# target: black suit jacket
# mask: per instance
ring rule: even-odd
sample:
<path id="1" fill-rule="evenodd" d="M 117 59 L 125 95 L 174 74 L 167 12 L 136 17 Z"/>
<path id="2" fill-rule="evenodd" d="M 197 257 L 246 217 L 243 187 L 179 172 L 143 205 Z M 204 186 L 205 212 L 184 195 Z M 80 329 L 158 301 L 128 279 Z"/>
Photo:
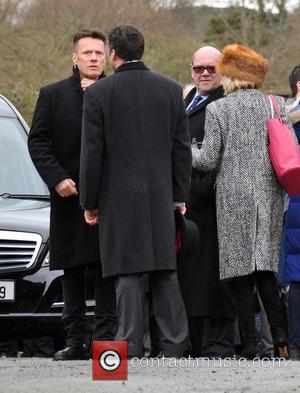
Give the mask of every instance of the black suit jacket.
<path id="1" fill-rule="evenodd" d="M 224 92 L 222 87 L 216 88 L 216 90 L 209 94 L 208 98 L 202 101 L 193 111 L 188 114 L 189 118 L 189 130 L 191 138 L 195 138 L 200 142 L 203 140 L 204 136 L 205 117 L 206 107 L 208 104 L 224 96 Z M 185 98 L 186 108 L 190 104 L 196 92 L 196 88 L 193 88 Z"/>
<path id="2" fill-rule="evenodd" d="M 214 185 L 215 179 L 215 172 L 203 172 L 193 168 L 192 173 L 190 195 L 187 205 L 187 210 L 186 217 L 197 224 L 199 232 L 199 245 L 193 256 L 179 261 L 178 266 L 178 275 L 188 316 L 234 318 L 234 311 L 233 304 L 225 284 L 220 282 L 219 276 L 218 248 L 216 218 L 215 195 Z M 188 114 L 189 118 L 189 127 L 190 139 L 195 138 L 199 141 L 203 140 L 204 136 L 205 114 L 207 105 L 211 102 L 223 97 L 223 89 L 220 87 L 210 94 L 208 98 L 200 103 L 193 111 Z M 195 94 L 197 88 L 193 88 L 184 101 L 188 107 Z"/>
<path id="3" fill-rule="evenodd" d="M 205 116 L 206 112 L 206 106 L 211 102 L 223 97 L 223 88 L 219 87 L 209 95 L 207 99 L 202 101 L 192 112 L 188 113 L 189 121 L 189 132 L 191 140 L 196 138 L 198 142 L 202 142 L 204 137 Z M 197 169 L 193 168 L 192 172 L 191 191 L 191 197 L 196 196 L 203 203 L 209 203 L 212 201 L 214 204 L 214 192 L 215 172 L 202 172 Z M 193 88 L 189 93 L 185 99 L 186 107 L 190 104 L 196 92 L 196 88 Z"/>

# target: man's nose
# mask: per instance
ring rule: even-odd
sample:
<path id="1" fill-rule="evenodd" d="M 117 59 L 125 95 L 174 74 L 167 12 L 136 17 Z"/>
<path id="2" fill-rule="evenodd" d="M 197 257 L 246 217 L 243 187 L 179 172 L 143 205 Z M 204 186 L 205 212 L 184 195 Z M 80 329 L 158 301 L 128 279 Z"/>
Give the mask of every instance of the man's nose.
<path id="1" fill-rule="evenodd" d="M 204 76 L 210 75 L 210 74 L 206 68 L 205 68 L 203 72 L 202 71 L 202 75 L 206 75 Z"/>
<path id="2" fill-rule="evenodd" d="M 97 61 L 97 54 L 94 52 L 92 52 L 91 57 L 92 62 L 93 61 Z"/>

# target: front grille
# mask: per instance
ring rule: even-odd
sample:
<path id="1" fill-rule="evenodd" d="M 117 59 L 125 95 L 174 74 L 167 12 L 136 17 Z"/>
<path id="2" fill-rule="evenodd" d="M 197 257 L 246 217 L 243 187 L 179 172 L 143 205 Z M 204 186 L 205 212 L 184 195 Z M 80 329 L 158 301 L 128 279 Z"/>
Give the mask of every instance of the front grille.
<path id="1" fill-rule="evenodd" d="M 39 234 L 31 233 L 10 231 L 6 231 L 0 230 L 0 270 L 6 270 L 10 268 L 15 271 L 20 270 L 27 269 L 34 263 L 42 242 L 42 238 Z"/>
<path id="2" fill-rule="evenodd" d="M 34 312 L 41 298 L 37 297 L 35 298 L 21 298 L 12 303 L 5 303 L 1 304 L 1 314 L 16 313 L 30 313 Z"/>

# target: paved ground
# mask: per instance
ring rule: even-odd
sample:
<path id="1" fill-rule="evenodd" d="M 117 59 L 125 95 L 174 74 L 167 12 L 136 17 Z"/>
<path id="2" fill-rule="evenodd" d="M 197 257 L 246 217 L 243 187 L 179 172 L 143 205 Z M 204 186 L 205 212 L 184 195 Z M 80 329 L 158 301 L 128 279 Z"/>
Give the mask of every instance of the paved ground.
<path id="1" fill-rule="evenodd" d="M 184 364 L 176 365 L 173 361 L 166 366 L 167 360 L 160 367 L 143 364 L 138 366 L 134 363 L 129 365 L 127 381 L 98 381 L 92 380 L 92 361 L 60 362 L 54 362 L 50 359 L 24 359 L 2 358 L 0 362 L 0 393 L 22 393 L 26 392 L 35 393 L 86 393 L 101 392 L 105 393 L 122 392 L 127 393 L 156 392 L 171 393 L 184 392 L 199 392 L 230 393 L 241 392 L 270 393 L 281 393 L 300 392 L 300 362 L 285 361 L 281 362 L 243 362 L 239 364 L 238 361 L 208 361 L 198 360 L 198 366 L 193 360 L 186 368 Z"/>

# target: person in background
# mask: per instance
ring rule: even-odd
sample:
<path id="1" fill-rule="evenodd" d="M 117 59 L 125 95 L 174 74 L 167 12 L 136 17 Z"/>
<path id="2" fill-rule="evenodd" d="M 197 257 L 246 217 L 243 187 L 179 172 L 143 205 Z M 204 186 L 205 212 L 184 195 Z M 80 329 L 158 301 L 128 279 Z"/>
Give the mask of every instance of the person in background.
<path id="1" fill-rule="evenodd" d="M 191 355 L 195 356 L 218 357 L 226 357 L 234 355 L 234 328 L 235 312 L 233 302 L 226 283 L 221 283 L 219 277 L 218 250 L 215 196 L 215 171 L 205 172 L 193 167 L 192 173 L 190 194 L 187 203 L 187 210 L 186 217 L 197 224 L 199 231 L 199 245 L 191 257 L 180 258 L 178 262 L 178 275 L 187 312 L 189 325 L 189 331 L 192 348 Z M 216 65 L 221 55 L 217 49 L 209 46 L 200 48 L 194 53 L 190 67 L 194 87 L 190 90 L 185 100 L 189 122 L 189 132 L 191 140 L 196 139 L 200 144 L 204 137 L 204 127 L 207 105 L 223 97 L 222 77 L 216 71 Z"/>
<path id="2" fill-rule="evenodd" d="M 254 294 L 255 298 L 255 303 L 256 307 L 255 308 L 256 312 L 255 313 L 256 335 L 256 344 L 257 356 L 261 358 L 272 358 L 274 355 L 274 351 L 273 342 L 266 314 L 259 294 L 256 289 Z"/>
<path id="3" fill-rule="evenodd" d="M 181 87 L 175 82 L 150 71 L 141 60 L 144 50 L 144 36 L 134 26 L 115 27 L 109 34 L 108 42 L 110 63 L 115 74 L 99 81 L 87 90 L 84 101 L 82 146 L 80 176 L 80 199 L 87 223 L 92 225 L 99 224 L 100 250 L 104 276 L 115 278 L 118 324 L 117 340 L 128 340 L 128 357 L 143 357 L 143 340 L 144 330 L 142 273 L 149 273 L 153 312 L 160 332 L 160 340 L 164 356 L 181 357 L 188 344 L 188 331 L 186 315 L 180 292 L 176 271 L 175 226 L 174 209 L 185 214 L 185 201 L 189 192 L 191 164 L 191 151 L 187 128 L 187 121 Z"/>
<path id="4" fill-rule="evenodd" d="M 94 339 L 103 340 L 113 340 L 116 320 L 115 315 L 115 293 L 112 281 L 102 279 L 101 265 L 99 259 L 98 231 L 87 224 L 79 204 L 78 190 L 83 97 L 87 88 L 98 80 L 104 78 L 105 50 L 106 37 L 101 33 L 95 30 L 81 30 L 73 36 L 73 75 L 68 78 L 42 88 L 37 102 L 29 135 L 28 146 L 32 160 L 42 178 L 49 188 L 51 205 L 50 222 L 50 270 L 64 269 L 64 275 L 62 280 L 64 304 L 63 319 L 66 336 L 66 347 L 54 354 L 54 360 L 74 360 L 89 359 L 89 355 L 84 344 L 86 324 L 85 313 L 86 306 L 85 299 L 85 273 L 88 266 L 94 263 L 97 271 L 95 321 Z"/>
<path id="5" fill-rule="evenodd" d="M 300 360 L 300 195 L 295 196 L 289 196 L 288 207 L 285 218 L 283 237 L 283 256 L 282 281 L 289 283 L 288 298 L 288 318 L 289 332 L 290 354 L 292 360 Z M 292 123 L 299 143 L 300 139 L 300 65 L 296 65 L 289 75 L 289 82 L 291 90 L 291 95 L 294 101 L 291 105 L 287 106 L 289 113 L 289 117 Z"/>
<path id="6" fill-rule="evenodd" d="M 267 96 L 257 90 L 263 85 L 269 63 L 264 57 L 247 47 L 236 43 L 225 47 L 216 68 L 223 77 L 223 85 L 226 97 L 210 104 L 207 108 L 204 140 L 201 149 L 195 144 L 192 148 L 194 167 L 206 171 L 216 170 L 216 192 L 220 274 L 221 280 L 227 280 L 236 303 L 236 307 L 242 342 L 241 356 L 252 359 L 256 356 L 255 310 L 253 291 L 255 283 L 266 312 L 273 340 L 275 356 L 288 358 L 288 339 L 285 332 L 281 304 L 274 274 L 278 269 L 283 217 L 283 191 L 277 180 L 268 152 L 268 139 L 266 122 L 271 116 L 271 106 Z M 294 133 L 284 110 L 284 100 L 280 97 L 275 97 L 280 108 L 282 119 L 290 128 L 291 133 Z"/>

